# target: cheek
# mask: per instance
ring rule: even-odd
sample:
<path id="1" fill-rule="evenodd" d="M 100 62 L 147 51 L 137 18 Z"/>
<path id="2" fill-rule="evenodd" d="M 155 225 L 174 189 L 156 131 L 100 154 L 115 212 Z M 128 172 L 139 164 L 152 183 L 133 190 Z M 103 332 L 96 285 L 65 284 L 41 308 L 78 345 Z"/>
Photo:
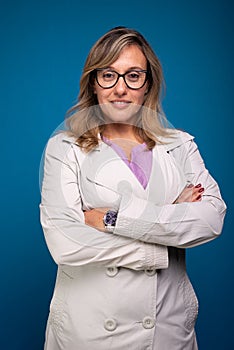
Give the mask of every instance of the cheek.
<path id="1" fill-rule="evenodd" d="M 140 91 L 137 92 L 134 97 L 135 102 L 140 105 L 143 104 L 143 103 L 145 99 L 145 93 L 146 89 L 144 89 L 144 90 L 140 92 Z"/>
<path id="2" fill-rule="evenodd" d="M 99 104 L 104 103 L 108 97 L 109 94 L 108 91 L 103 89 L 101 90 L 98 88 L 97 88 L 93 91 L 95 91 L 97 98 Z"/>

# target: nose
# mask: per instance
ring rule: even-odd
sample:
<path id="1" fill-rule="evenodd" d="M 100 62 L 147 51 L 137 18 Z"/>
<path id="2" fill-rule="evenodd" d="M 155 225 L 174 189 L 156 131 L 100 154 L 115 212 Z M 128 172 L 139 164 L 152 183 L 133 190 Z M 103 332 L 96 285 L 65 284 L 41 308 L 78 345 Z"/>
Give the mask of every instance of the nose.
<path id="1" fill-rule="evenodd" d="M 127 93 L 127 89 L 128 89 L 126 84 L 123 78 L 124 77 L 119 77 L 119 79 L 117 83 L 114 88 L 115 88 L 115 93 L 119 95 L 122 95 Z"/>

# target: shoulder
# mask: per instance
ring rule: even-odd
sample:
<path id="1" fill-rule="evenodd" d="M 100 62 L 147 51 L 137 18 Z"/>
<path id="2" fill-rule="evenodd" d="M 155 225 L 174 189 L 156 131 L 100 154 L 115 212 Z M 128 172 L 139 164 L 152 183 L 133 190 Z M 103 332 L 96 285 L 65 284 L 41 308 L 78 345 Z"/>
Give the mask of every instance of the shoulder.
<path id="1" fill-rule="evenodd" d="M 165 148 L 167 152 L 168 151 L 171 151 L 182 146 L 186 146 L 194 140 L 194 136 L 193 136 L 187 132 L 181 130 L 175 129 L 171 129 L 173 130 L 168 129 L 168 131 L 170 135 L 166 137 L 161 137 L 160 140 Z"/>
<path id="2" fill-rule="evenodd" d="M 70 144 L 75 144 L 76 142 L 76 141 L 75 137 L 71 136 L 65 131 L 58 131 L 49 138 L 48 143 L 50 145 L 60 145 L 65 144 L 63 145 Z"/>
<path id="3" fill-rule="evenodd" d="M 45 147 L 44 154 L 44 158 L 48 160 L 51 159 L 63 161 L 65 162 L 70 161 L 74 161 L 74 145 L 77 153 L 83 153 L 78 145 L 77 145 L 75 137 L 70 136 L 66 131 L 60 131 L 50 137 Z"/>
<path id="4" fill-rule="evenodd" d="M 61 151 L 66 151 L 70 148 L 71 148 L 73 144 L 76 144 L 76 140 L 75 137 L 71 136 L 65 131 L 60 131 L 50 137 L 47 143 L 46 147 L 46 151 L 58 152 Z"/>
<path id="5" fill-rule="evenodd" d="M 78 145 L 77 140 L 74 136 L 69 135 L 69 133 L 65 131 L 60 131 L 62 132 L 57 132 L 56 134 L 51 136 L 46 146 L 44 154 L 46 160 L 47 159 L 56 159 L 61 161 L 67 164 L 76 163 L 77 165 L 77 161 L 80 165 L 81 164 L 88 154 Z"/>

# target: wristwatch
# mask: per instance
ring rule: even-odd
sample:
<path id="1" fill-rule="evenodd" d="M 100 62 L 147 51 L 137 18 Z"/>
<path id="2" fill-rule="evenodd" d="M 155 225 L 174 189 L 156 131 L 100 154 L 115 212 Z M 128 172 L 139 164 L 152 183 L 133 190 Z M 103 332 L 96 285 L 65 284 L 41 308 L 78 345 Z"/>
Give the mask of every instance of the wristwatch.
<path id="1" fill-rule="evenodd" d="M 113 232 L 114 228 L 116 223 L 117 217 L 118 212 L 114 210 L 108 210 L 104 215 L 103 220 L 105 227 L 106 230 L 110 232 Z"/>

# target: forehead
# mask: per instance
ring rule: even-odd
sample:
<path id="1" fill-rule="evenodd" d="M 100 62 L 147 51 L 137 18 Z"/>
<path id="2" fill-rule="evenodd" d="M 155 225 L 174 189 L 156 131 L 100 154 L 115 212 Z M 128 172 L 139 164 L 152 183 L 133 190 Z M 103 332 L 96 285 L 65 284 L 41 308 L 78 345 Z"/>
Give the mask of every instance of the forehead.
<path id="1" fill-rule="evenodd" d="M 141 50 L 137 45 L 130 45 L 122 49 L 119 56 L 116 61 L 114 61 L 111 65 L 112 68 L 118 69 L 122 69 L 137 68 L 146 69 L 147 67 L 147 61 L 145 56 Z"/>

